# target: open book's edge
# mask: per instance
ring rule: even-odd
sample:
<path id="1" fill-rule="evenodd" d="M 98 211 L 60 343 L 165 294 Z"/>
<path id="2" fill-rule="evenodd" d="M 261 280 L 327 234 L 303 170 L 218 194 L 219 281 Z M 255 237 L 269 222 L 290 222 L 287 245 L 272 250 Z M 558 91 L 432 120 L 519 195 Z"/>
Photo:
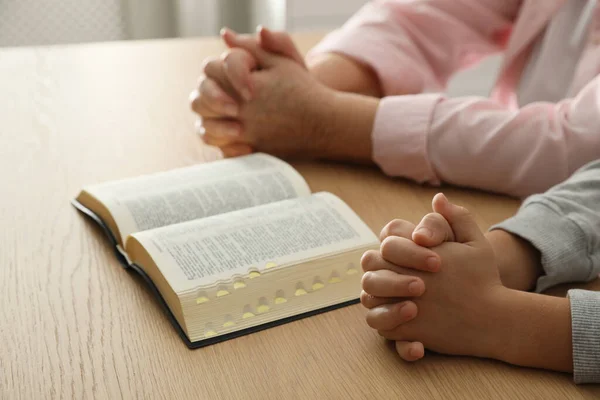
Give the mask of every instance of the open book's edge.
<path id="1" fill-rule="evenodd" d="M 102 228 L 115 250 L 116 257 L 126 270 L 131 271 L 135 271 L 143 280 L 146 284 L 148 290 L 152 293 L 159 303 L 164 312 L 178 334 L 189 349 L 197 349 L 274 327 L 344 307 L 361 302 L 359 298 L 303 313 L 283 318 L 278 320 L 213 337 L 193 342 L 189 340 L 187 335 L 178 322 L 160 292 L 151 279 L 141 267 L 134 263 L 129 265 L 126 257 L 119 249 L 118 242 L 108 227 L 99 216 L 76 200 L 72 200 L 73 206 L 78 210 L 98 224 Z"/>
<path id="2" fill-rule="evenodd" d="M 357 299 L 344 302 L 311 311 L 287 317 L 274 321 L 233 332 L 219 336 L 217 336 L 194 342 L 189 341 L 186 335 L 181 331 L 180 335 L 183 334 L 182 338 L 186 344 L 191 349 L 197 349 L 211 345 L 261 331 L 309 317 L 359 303 L 361 299 L 357 298 Z"/>
<path id="3" fill-rule="evenodd" d="M 71 202 L 74 207 L 85 215 L 90 218 L 100 226 L 109 240 L 111 245 L 115 250 L 116 257 L 123 267 L 124 269 L 128 269 L 131 267 L 126 255 L 122 251 L 119 245 L 118 246 L 118 241 L 113 234 L 108 226 L 98 215 L 78 201 L 73 199 Z"/>

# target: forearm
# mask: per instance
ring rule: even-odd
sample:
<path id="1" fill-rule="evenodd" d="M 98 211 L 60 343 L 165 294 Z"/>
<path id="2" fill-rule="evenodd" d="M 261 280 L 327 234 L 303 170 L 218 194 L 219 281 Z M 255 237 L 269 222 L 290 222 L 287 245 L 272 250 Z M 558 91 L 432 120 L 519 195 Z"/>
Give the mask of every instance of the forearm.
<path id="1" fill-rule="evenodd" d="M 310 58 L 307 62 L 311 74 L 320 82 L 326 86 L 335 90 L 345 92 L 356 93 L 379 98 L 383 95 L 380 83 L 374 71 L 369 67 L 348 57 L 334 53 L 324 53 Z"/>
<path id="2" fill-rule="evenodd" d="M 499 340 L 498 346 L 493 357 L 509 363 L 522 366 L 568 372 L 573 372 L 573 359 L 570 304 L 568 299 L 512 290 L 507 290 L 499 305 L 495 319 Z"/>
<path id="3" fill-rule="evenodd" d="M 527 291 L 535 288 L 537 280 L 542 274 L 543 270 L 540 252 L 526 240 L 502 230 L 495 230 L 490 232 L 486 233 L 486 237 L 494 250 L 501 279 L 504 286 L 511 289 Z"/>

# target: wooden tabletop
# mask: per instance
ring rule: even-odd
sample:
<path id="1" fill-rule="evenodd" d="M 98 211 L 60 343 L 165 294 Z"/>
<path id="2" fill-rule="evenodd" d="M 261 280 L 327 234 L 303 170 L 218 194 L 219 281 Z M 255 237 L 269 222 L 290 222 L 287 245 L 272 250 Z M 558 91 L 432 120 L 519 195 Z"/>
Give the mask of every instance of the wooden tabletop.
<path id="1" fill-rule="evenodd" d="M 569 375 L 518 368 L 494 361 L 432 355 L 415 364 L 404 363 L 364 321 L 364 310 L 358 305 L 306 319 L 199 350 L 188 351 L 144 286 L 120 267 L 100 230 L 80 215 L 68 204 L 83 185 L 203 162 L 214 157 L 214 151 L 201 145 L 193 130 L 194 117 L 189 110 L 187 96 L 196 83 L 203 58 L 221 53 L 223 46 L 216 40 L 168 40 L 164 41 L 0 50 L 0 297 L 0 399 L 117 398 L 216 399 L 296 399 L 329 398 L 415 399 L 554 398 L 588 399 L 600 397 L 600 388 L 574 385 Z M 342 197 L 377 233 L 388 220 L 399 217 L 416 221 L 430 209 L 430 200 L 437 190 L 386 178 L 378 170 L 331 164 L 296 163 L 314 191 L 328 190 Z M 446 189 L 450 198 L 474 209 L 482 229 L 511 215 L 518 207 L 517 201 L 474 192 Z M 316 43 L 321 35 L 296 36 L 304 51 Z"/>

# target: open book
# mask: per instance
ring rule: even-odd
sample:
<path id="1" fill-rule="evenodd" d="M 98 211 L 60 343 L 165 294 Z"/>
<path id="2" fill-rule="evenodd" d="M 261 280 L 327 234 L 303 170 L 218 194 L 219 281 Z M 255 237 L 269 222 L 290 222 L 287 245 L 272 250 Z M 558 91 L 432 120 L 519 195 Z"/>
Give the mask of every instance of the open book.
<path id="1" fill-rule="evenodd" d="M 196 348 L 357 302 L 360 291 L 360 257 L 366 250 L 379 247 L 378 239 L 359 217 L 340 199 L 329 193 L 311 194 L 307 184 L 297 171 L 281 160 L 264 154 L 253 155 L 214 162 L 150 175 L 85 187 L 73 202 L 76 207 L 103 227 L 125 268 L 138 272 L 157 296 L 182 338 L 190 348 Z"/>

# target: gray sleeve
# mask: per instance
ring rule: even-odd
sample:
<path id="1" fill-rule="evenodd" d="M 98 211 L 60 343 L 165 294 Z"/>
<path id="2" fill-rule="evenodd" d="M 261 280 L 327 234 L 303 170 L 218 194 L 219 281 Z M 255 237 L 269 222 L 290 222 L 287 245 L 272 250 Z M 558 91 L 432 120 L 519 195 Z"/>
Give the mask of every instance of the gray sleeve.
<path id="1" fill-rule="evenodd" d="M 577 383 L 596 383 L 600 382 L 600 292 L 587 291 L 583 290 L 570 290 L 568 294 L 571 306 L 571 315 L 573 354 L 574 381 Z"/>
<path id="2" fill-rule="evenodd" d="M 600 160 L 596 160 L 577 171 L 572 177 L 543 194 L 532 196 L 525 201 L 516 215 L 492 228 L 505 230 L 528 241 L 541 252 L 541 260 L 545 274 L 538 279 L 536 291 L 540 292 L 558 284 L 569 282 L 586 282 L 595 279 L 600 272 Z"/>
<path id="3" fill-rule="evenodd" d="M 600 159 L 583 167 L 565 182 L 554 187 L 544 194 L 532 196 L 525 201 L 516 216 L 491 228 L 505 230 L 528 241 L 540 251 L 544 274 L 538 279 L 536 291 L 541 292 L 552 286 L 562 283 L 581 281 L 590 281 L 598 277 L 600 270 Z M 600 293 L 582 290 L 570 290 L 569 295 L 571 310 L 574 379 L 576 383 L 600 383 Z"/>

